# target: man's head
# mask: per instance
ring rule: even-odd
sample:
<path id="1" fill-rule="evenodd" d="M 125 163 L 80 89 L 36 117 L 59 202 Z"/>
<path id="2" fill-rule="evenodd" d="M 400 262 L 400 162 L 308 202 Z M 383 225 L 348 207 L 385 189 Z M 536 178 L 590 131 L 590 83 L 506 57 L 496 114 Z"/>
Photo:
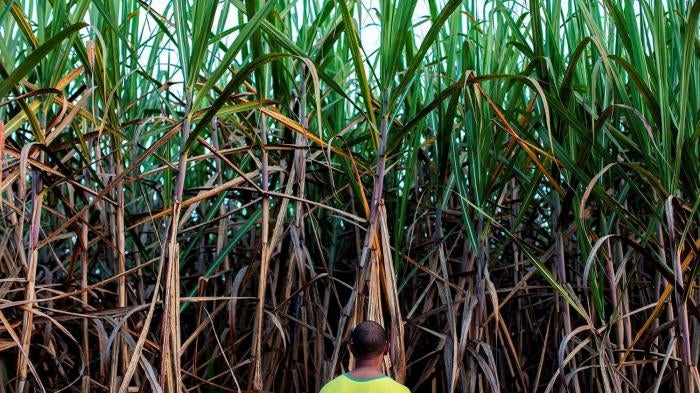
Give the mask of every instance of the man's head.
<path id="1" fill-rule="evenodd" d="M 386 333 L 383 327 L 379 324 L 373 321 L 365 321 L 356 326 L 350 335 L 350 347 L 353 354 L 358 359 L 363 360 L 385 355 L 388 351 L 388 341 Z"/>

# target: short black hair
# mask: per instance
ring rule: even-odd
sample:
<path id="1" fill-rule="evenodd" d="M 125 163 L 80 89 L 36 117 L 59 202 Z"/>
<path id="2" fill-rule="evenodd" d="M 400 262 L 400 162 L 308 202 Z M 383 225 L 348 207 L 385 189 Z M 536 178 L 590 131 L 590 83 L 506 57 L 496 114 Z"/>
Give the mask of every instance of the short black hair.
<path id="1" fill-rule="evenodd" d="M 373 321 L 365 321 L 356 326 L 350 334 L 350 348 L 354 355 L 359 359 L 364 359 L 382 354 L 388 343 L 388 341 L 385 329 L 379 324 Z"/>

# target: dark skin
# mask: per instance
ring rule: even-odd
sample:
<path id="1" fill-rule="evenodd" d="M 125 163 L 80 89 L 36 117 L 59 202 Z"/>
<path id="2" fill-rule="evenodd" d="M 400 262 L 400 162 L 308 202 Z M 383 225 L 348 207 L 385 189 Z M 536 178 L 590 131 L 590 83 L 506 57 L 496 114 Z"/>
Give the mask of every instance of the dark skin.
<path id="1" fill-rule="evenodd" d="M 386 344 L 382 352 L 378 353 L 375 355 L 357 359 L 356 366 L 348 375 L 354 378 L 361 379 L 366 379 L 384 376 L 382 369 L 384 356 L 388 353 L 388 344 Z"/>

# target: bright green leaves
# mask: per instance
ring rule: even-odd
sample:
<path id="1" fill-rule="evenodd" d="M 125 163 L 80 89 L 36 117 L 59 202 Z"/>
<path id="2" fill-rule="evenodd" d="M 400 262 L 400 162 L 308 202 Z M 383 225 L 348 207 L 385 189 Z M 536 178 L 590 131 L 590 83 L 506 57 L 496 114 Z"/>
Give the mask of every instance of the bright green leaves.
<path id="1" fill-rule="evenodd" d="M 350 9 L 345 1 L 339 1 L 338 4 L 340 8 L 345 28 L 346 37 L 352 58 L 352 62 L 354 66 L 355 75 L 358 81 L 365 106 L 366 115 L 370 121 L 370 126 L 376 130 L 377 124 L 372 102 L 372 95 L 370 86 L 361 52 L 361 46 L 360 41 Z"/>
<path id="2" fill-rule="evenodd" d="M 195 99 L 194 108 L 204 98 L 221 78 L 231 65 L 231 63 L 241 50 L 249 41 L 251 35 L 261 27 L 263 22 L 274 6 L 276 0 L 268 0 L 251 18 L 251 15 L 238 34 L 231 45 L 227 49 L 221 61 L 218 66 L 205 80 L 203 86 L 199 90 Z"/>
<path id="3" fill-rule="evenodd" d="M 389 103 L 389 107 L 391 111 L 395 110 L 397 104 L 405 95 L 408 87 L 417 76 L 417 72 L 429 50 L 436 40 L 445 23 L 461 4 L 462 0 L 450 0 L 442 9 L 436 20 L 434 21 L 416 53 L 410 63 L 407 69 L 403 73 L 397 88 L 392 89 L 391 97 Z"/>
<path id="4" fill-rule="evenodd" d="M 389 89 L 395 79 L 399 64 L 403 60 L 402 51 L 407 42 L 408 35 L 403 33 L 411 30 L 413 21 L 413 15 L 417 4 L 417 0 L 396 1 L 388 0 L 383 0 L 381 3 L 381 27 L 380 58 L 381 66 L 380 81 L 382 90 Z"/>
<path id="5" fill-rule="evenodd" d="M 191 44 L 191 48 L 187 46 L 183 45 L 182 50 L 191 50 L 189 63 L 187 65 L 187 75 L 186 82 L 188 91 L 192 91 L 198 79 L 200 69 L 206 56 L 213 25 L 214 21 L 219 5 L 219 1 L 213 2 L 195 1 L 193 6 Z M 178 42 L 180 39 L 180 35 L 178 30 Z"/>
<path id="6" fill-rule="evenodd" d="M 52 51 L 60 47 L 61 43 L 78 31 L 86 26 L 84 22 L 69 26 L 59 33 L 53 36 L 40 45 L 20 64 L 0 83 L 0 98 L 4 97 L 19 83 L 21 79 L 34 70 L 37 65 Z"/>
<path id="7" fill-rule="evenodd" d="M 187 78 L 191 75 L 190 70 L 190 50 L 191 28 L 189 24 L 190 19 L 188 12 L 191 8 L 188 0 L 173 0 L 174 7 L 175 31 L 177 51 L 180 65 L 184 77 Z M 186 79 L 185 84 L 189 87 L 189 80 Z"/>

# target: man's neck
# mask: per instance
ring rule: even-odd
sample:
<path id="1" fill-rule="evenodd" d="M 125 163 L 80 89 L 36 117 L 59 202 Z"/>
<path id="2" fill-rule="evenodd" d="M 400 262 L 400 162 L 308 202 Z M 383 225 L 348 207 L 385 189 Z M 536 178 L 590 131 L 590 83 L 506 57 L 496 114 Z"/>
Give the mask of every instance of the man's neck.
<path id="1" fill-rule="evenodd" d="M 378 358 L 364 359 L 358 359 L 355 368 L 349 373 L 352 377 L 361 379 L 365 379 L 378 377 L 384 375 L 382 371 L 382 357 L 376 357 Z"/>

